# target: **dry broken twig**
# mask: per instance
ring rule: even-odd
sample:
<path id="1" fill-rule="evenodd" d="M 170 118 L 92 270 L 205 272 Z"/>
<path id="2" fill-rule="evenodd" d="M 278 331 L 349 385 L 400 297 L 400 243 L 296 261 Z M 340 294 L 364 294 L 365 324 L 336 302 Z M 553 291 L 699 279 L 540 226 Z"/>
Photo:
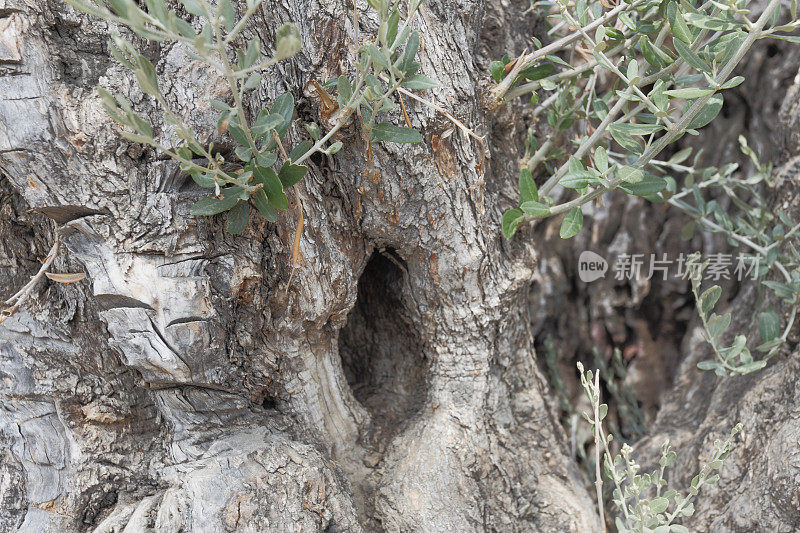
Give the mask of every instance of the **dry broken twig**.
<path id="1" fill-rule="evenodd" d="M 40 279 L 45 276 L 46 272 L 51 265 L 58 254 L 60 247 L 60 235 L 56 231 L 54 242 L 48 254 L 45 258 L 39 271 L 22 288 L 3 303 L 4 307 L 0 313 L 0 323 L 15 313 L 29 297 Z"/>

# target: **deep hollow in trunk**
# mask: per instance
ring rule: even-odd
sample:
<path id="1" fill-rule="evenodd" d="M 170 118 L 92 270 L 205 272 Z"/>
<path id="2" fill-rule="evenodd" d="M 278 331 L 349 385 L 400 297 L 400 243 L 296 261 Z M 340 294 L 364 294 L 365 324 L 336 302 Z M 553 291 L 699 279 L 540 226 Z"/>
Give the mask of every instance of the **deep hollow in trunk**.
<path id="1" fill-rule="evenodd" d="M 402 301 L 403 287 L 406 282 L 407 271 L 403 260 L 394 250 L 389 248 L 373 253 L 359 279 L 355 306 L 348 315 L 346 324 L 340 332 L 338 346 L 344 372 L 355 397 L 369 413 L 371 426 L 364 445 L 382 449 L 395 433 L 402 430 L 404 423 L 420 411 L 426 402 L 428 390 L 429 368 L 421 344 L 420 333 L 408 318 L 409 313 Z"/>

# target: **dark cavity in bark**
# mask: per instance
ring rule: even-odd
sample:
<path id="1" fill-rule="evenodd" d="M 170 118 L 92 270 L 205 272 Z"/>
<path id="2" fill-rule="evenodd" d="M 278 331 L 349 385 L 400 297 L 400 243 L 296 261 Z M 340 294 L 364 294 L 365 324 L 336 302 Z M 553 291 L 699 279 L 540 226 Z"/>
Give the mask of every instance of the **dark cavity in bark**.
<path id="1" fill-rule="evenodd" d="M 373 253 L 359 280 L 357 300 L 339 337 L 339 348 L 344 372 L 356 398 L 370 414 L 372 425 L 366 445 L 382 447 L 396 434 L 403 421 L 408 420 L 421 409 L 427 395 L 428 383 L 427 377 L 429 365 L 423 354 L 418 330 L 411 320 L 402 294 L 408 289 L 406 268 L 403 260 L 392 248 Z"/>

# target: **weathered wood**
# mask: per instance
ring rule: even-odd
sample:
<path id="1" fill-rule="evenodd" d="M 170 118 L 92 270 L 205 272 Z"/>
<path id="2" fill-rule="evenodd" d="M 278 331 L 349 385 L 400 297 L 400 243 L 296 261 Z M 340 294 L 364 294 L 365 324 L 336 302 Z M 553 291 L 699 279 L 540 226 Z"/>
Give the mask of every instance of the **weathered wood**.
<path id="1" fill-rule="evenodd" d="M 439 113 L 406 99 L 411 121 L 426 136 L 424 146 L 376 146 L 375 173 L 365 167 L 365 145 L 352 127 L 341 134 L 347 148 L 331 159 L 319 160 L 298 188 L 306 221 L 298 270 L 287 288 L 296 213 L 289 209 L 275 225 L 256 220 L 241 238 L 224 234 L 220 221 L 190 217 L 187 208 L 201 192 L 176 174 L 175 165 L 119 137 L 94 92 L 98 85 L 122 93 L 154 121 L 160 139 L 169 135 L 151 101 L 141 94 L 129 73 L 107 58 L 106 26 L 54 1 L 35 0 L 3 6 L 1 15 L 16 17 L 12 37 L 20 42 L 21 61 L 3 63 L 0 91 L 0 162 L 18 233 L 51 235 L 47 226 L 33 228 L 26 207 L 51 216 L 61 225 L 67 254 L 56 262 L 65 272 L 86 271 L 87 281 L 68 286 L 44 283 L 35 306 L 17 312 L 2 335 L 4 408 L 0 422 L 4 442 L 3 529 L 31 531 L 357 531 L 592 530 L 597 516 L 545 397 L 546 385 L 536 367 L 525 302 L 535 254 L 525 241 L 505 242 L 499 233 L 499 213 L 509 202 L 521 125 L 483 113 L 481 83 L 489 61 L 509 45 L 523 47 L 530 28 L 519 25 L 521 6 L 477 1 L 427 3 L 423 17 L 423 71 L 441 83 L 429 97 L 487 137 L 492 159 L 479 172 L 480 148 L 460 132 L 443 135 L 453 125 Z M 255 111 L 287 87 L 296 95 L 299 114 L 318 121 L 317 101 L 301 90 L 311 79 L 325 80 L 352 66 L 353 30 L 349 4 L 329 1 L 266 2 L 265 19 L 249 27 L 268 42 L 279 23 L 296 20 L 304 36 L 303 54 L 279 66 L 247 104 Z M 147 45 L 172 104 L 210 137 L 216 136 L 209 98 L 221 95 L 223 85 L 174 46 Z M 24 278 L 22 258 L 14 254 L 6 288 Z M 375 22 L 365 11 L 359 19 L 362 37 L 375 31 Z"/>
<path id="2" fill-rule="evenodd" d="M 423 146 L 376 146 L 374 171 L 365 164 L 366 147 L 354 127 L 342 130 L 343 152 L 317 161 L 297 188 L 305 219 L 299 268 L 289 284 L 296 211 L 287 210 L 275 225 L 254 218 L 242 237 L 225 234 L 223 220 L 191 217 L 188 206 L 203 193 L 158 154 L 122 139 L 99 103 L 97 86 L 122 93 L 156 122 L 156 134 L 166 141 L 170 131 L 131 75 L 110 59 L 104 45 L 110 28 L 53 0 L 0 0 L 0 295 L 12 294 L 38 270 L 59 226 L 66 252 L 55 260 L 53 272 L 86 272 L 87 280 L 67 285 L 42 279 L 30 304 L 0 325 L 0 531 L 427 531 L 598 531 L 594 502 L 574 461 L 535 356 L 534 340 L 552 332 L 569 343 L 593 338 L 594 324 L 564 290 L 565 266 L 583 240 L 563 245 L 549 224 L 525 229 L 511 243 L 500 236 L 499 215 L 516 197 L 514 178 L 525 126 L 513 105 L 488 113 L 482 103 L 489 60 L 527 48 L 533 21 L 516 2 L 428 1 L 422 17 L 422 70 L 441 84 L 426 96 L 486 137 L 489 158 L 479 171 L 480 148 L 437 113 L 406 98 L 410 119 L 426 138 Z M 660 371 L 678 376 L 674 390 L 664 378 L 649 407 L 657 416 L 655 433 L 639 450 L 667 435 L 687 447 L 675 476 L 684 480 L 696 466 L 697 454 L 736 421 L 745 422 L 744 440 L 717 490 L 698 502 L 698 527 L 720 530 L 797 527 L 796 394 L 797 357 L 786 356 L 760 373 L 728 386 L 694 369 L 697 342 L 689 335 L 682 347 L 677 341 Z M 327 0 L 266 1 L 265 18 L 245 29 L 270 43 L 276 26 L 296 21 L 304 37 L 303 52 L 268 75 L 247 103 L 253 113 L 287 89 L 298 99 L 298 115 L 319 122 L 317 99 L 302 88 L 352 68 L 353 28 L 350 2 Z M 224 85 L 177 46 L 145 45 L 172 105 L 210 139 L 218 137 L 208 99 L 224 96 Z M 662 236 L 641 231 L 645 217 L 662 217 L 657 207 L 644 212 L 640 201 L 609 198 L 611 209 L 595 208 L 592 238 L 611 247 L 617 234 L 655 242 Z M 600 321 L 612 334 L 627 335 L 625 310 L 640 309 L 649 288 L 635 286 L 628 301 L 608 299 L 609 284 L 581 293 L 592 309 L 622 309 Z M 785 102 L 787 154 L 796 154 L 796 88 Z M 797 205 L 796 168 L 785 166 L 784 198 Z M 684 319 L 666 312 L 664 337 L 681 338 Z M 375 32 L 375 21 L 360 2 L 360 36 Z M 750 305 L 745 294 L 734 305 Z"/>

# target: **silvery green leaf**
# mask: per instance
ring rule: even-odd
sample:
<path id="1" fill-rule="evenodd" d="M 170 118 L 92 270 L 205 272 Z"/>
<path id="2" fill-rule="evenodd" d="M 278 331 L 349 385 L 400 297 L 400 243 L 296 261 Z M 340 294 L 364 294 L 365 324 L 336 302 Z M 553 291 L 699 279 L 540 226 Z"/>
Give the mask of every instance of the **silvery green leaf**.
<path id="1" fill-rule="evenodd" d="M 148 10 L 148 12 L 166 27 L 169 27 L 169 22 L 168 11 L 164 0 L 145 0 L 145 4 Z"/>
<path id="2" fill-rule="evenodd" d="M 685 88 L 669 90 L 664 91 L 664 94 L 678 98 L 687 99 L 699 98 L 714 93 L 714 89 L 709 88 L 689 87 L 690 88 Z"/>
<path id="3" fill-rule="evenodd" d="M 665 498 L 661 497 L 656 497 L 658 498 L 653 498 L 650 502 L 650 511 L 655 514 L 659 514 L 663 512 L 668 508 L 669 504 L 669 500 Z"/>
<path id="4" fill-rule="evenodd" d="M 234 151 L 237 157 L 242 161 L 246 162 L 250 161 L 252 157 L 252 153 L 251 149 L 243 146 L 239 146 L 241 147 L 236 147 Z"/>
<path id="5" fill-rule="evenodd" d="M 276 48 L 275 59 L 279 60 L 287 58 L 297 53 L 301 50 L 301 37 L 298 29 L 293 24 L 285 24 L 276 32 Z"/>
<path id="6" fill-rule="evenodd" d="M 272 114 L 276 113 L 281 115 L 285 119 L 282 125 L 276 128 L 278 135 L 282 138 L 290 126 L 294 110 L 294 98 L 292 94 L 288 92 L 286 92 L 277 97 L 273 103 L 269 113 Z M 269 150 L 274 147 L 274 143 L 271 143 Z"/>
<path id="7" fill-rule="evenodd" d="M 124 138 L 132 142 L 143 144 L 149 144 L 154 140 L 150 137 L 143 135 L 131 133 L 127 131 L 120 131 L 120 135 Z"/>
<path id="8" fill-rule="evenodd" d="M 238 126 L 230 123 L 229 128 L 229 132 L 236 142 L 243 146 L 249 146 L 249 141 L 247 136 L 244 130 Z"/>
<path id="9" fill-rule="evenodd" d="M 718 115 L 722 108 L 723 104 L 723 96 L 717 92 L 716 94 L 712 95 L 706 103 L 688 124 L 686 129 L 698 129 L 704 127 L 714 119 Z"/>
<path id="10" fill-rule="evenodd" d="M 745 349 L 746 339 L 745 335 L 737 335 L 734 340 L 734 343 L 728 348 L 724 349 L 720 352 L 722 356 L 725 361 L 731 361 L 735 358 Z"/>
<path id="11" fill-rule="evenodd" d="M 301 157 L 306 154 L 313 145 L 311 141 L 307 140 L 303 141 L 292 148 L 288 155 L 291 161 L 295 161 Z"/>
<path id="12" fill-rule="evenodd" d="M 200 3 L 196 0 L 180 0 L 187 12 L 194 15 L 199 16 L 207 16 L 206 11 L 202 7 Z"/>
<path id="13" fill-rule="evenodd" d="M 183 19 L 175 16 L 173 22 L 176 27 L 178 31 L 183 37 L 194 40 L 197 36 L 195 32 L 193 27 L 187 22 Z"/>
<path id="14" fill-rule="evenodd" d="M 760 360 L 756 361 L 753 361 L 738 367 L 735 369 L 741 374 L 746 374 L 757 371 L 765 367 L 767 363 L 767 360 Z"/>
<path id="15" fill-rule="evenodd" d="M 308 169 L 305 165 L 296 165 L 292 164 L 287 161 L 282 166 L 278 174 L 280 180 L 284 189 L 288 188 L 292 186 L 305 176 Z"/>
<path id="16" fill-rule="evenodd" d="M 134 16 L 132 12 L 135 12 L 136 7 L 132 0 L 110 0 L 108 2 L 111 6 L 114 12 L 122 18 L 128 20 L 132 22 L 134 20 Z"/>
<path id="17" fill-rule="evenodd" d="M 626 73 L 626 76 L 628 79 L 630 81 L 637 77 L 639 72 L 638 63 L 635 58 L 629 62 Z"/>
<path id="18" fill-rule="evenodd" d="M 662 49 L 654 44 L 646 35 L 642 35 L 639 40 L 638 44 L 646 61 L 658 69 L 664 68 L 670 65 L 673 61 L 671 57 Z"/>
<path id="19" fill-rule="evenodd" d="M 320 140 L 321 135 L 321 131 L 318 125 L 312 122 L 313 123 L 304 124 L 304 127 L 309 135 L 316 141 Z"/>
<path id="20" fill-rule="evenodd" d="M 256 158 L 256 161 L 259 166 L 267 167 L 271 167 L 277 161 L 277 157 L 275 153 L 269 151 L 265 151 L 258 154 Z"/>
<path id="21" fill-rule="evenodd" d="M 608 163 L 608 158 L 606 150 L 601 146 L 596 146 L 594 154 L 594 161 L 596 169 L 602 174 L 606 174 L 609 168 Z"/>
<path id="22" fill-rule="evenodd" d="M 550 214 L 550 208 L 542 203 L 533 200 L 529 200 L 521 203 L 520 207 L 523 212 L 532 216 L 536 218 L 540 218 L 546 216 Z"/>
<path id="23" fill-rule="evenodd" d="M 254 72 L 249 75 L 243 86 L 247 90 L 251 90 L 255 88 L 260 84 L 262 79 L 262 75 L 258 72 Z"/>
<path id="24" fill-rule="evenodd" d="M 667 5 L 667 15 L 672 32 L 675 37 L 687 44 L 691 44 L 694 39 L 694 37 L 691 31 L 688 27 L 682 15 L 683 15 L 678 4 L 674 1 L 670 1 Z"/>
<path id="25" fill-rule="evenodd" d="M 283 187 L 281 182 L 276 173 L 270 168 L 260 167 L 256 167 L 254 171 L 254 182 L 263 184 L 263 189 L 268 199 L 269 204 L 276 210 L 282 210 L 288 208 L 288 199 L 283 191 Z"/>
<path id="26" fill-rule="evenodd" d="M 204 198 L 195 203 L 190 210 L 190 213 L 194 215 L 203 215 L 208 216 L 217 214 L 226 211 L 234 206 L 240 200 L 240 194 L 244 191 L 238 187 L 230 187 L 222 191 L 223 197 L 219 198 L 213 196 Z"/>
<path id="27" fill-rule="evenodd" d="M 399 12 L 395 8 L 392 12 L 386 22 L 385 40 L 382 40 L 386 46 L 392 46 L 397 36 L 398 26 L 400 18 Z"/>
<path id="28" fill-rule="evenodd" d="M 338 77 L 337 84 L 337 100 L 340 108 L 346 107 L 352 96 L 352 86 L 347 76 L 343 75 Z"/>
<path id="29" fill-rule="evenodd" d="M 777 338 L 770 341 L 762 344 L 756 347 L 756 350 L 763 353 L 768 352 L 775 348 L 783 343 L 783 341 L 781 338 Z"/>
<path id="30" fill-rule="evenodd" d="M 669 162 L 673 164 L 680 164 L 684 162 L 690 156 L 693 149 L 691 146 L 687 148 L 683 149 L 678 152 L 669 158 Z"/>
<path id="31" fill-rule="evenodd" d="M 254 204 L 261 215 L 267 220 L 271 222 L 277 221 L 277 210 L 270 204 L 266 194 L 263 189 L 262 189 L 255 192 L 252 197 Z"/>
<path id="32" fill-rule="evenodd" d="M 220 0 L 220 7 L 222 20 L 225 27 L 227 31 L 231 31 L 234 27 L 236 22 L 236 11 L 230 0 Z"/>
<path id="33" fill-rule="evenodd" d="M 137 67 L 134 71 L 141 89 L 146 93 L 153 95 L 159 95 L 158 85 L 155 68 L 149 60 L 142 55 L 137 53 L 135 57 Z"/>
<path id="34" fill-rule="evenodd" d="M 551 63 L 543 63 L 532 67 L 528 67 L 519 74 L 520 78 L 523 78 L 528 81 L 534 81 L 541 80 L 555 72 L 555 66 Z"/>
<path id="35" fill-rule="evenodd" d="M 786 300 L 790 300 L 794 297 L 796 290 L 791 285 L 781 282 L 769 280 L 762 281 L 762 283 L 775 292 L 778 297 Z"/>
<path id="36" fill-rule="evenodd" d="M 397 66 L 399 70 L 407 74 L 413 73 L 414 59 L 418 51 L 420 39 L 418 31 L 413 31 L 409 37 L 402 55 Z"/>
<path id="37" fill-rule="evenodd" d="M 217 185 L 212 173 L 196 172 L 198 173 L 192 173 L 190 174 L 194 182 L 198 185 L 203 188 L 212 189 Z"/>
<path id="38" fill-rule="evenodd" d="M 745 78 L 741 76 L 735 76 L 724 83 L 721 87 L 723 89 L 729 89 L 737 86 L 744 82 Z"/>
<path id="39" fill-rule="evenodd" d="M 337 141 L 334 143 L 327 149 L 324 152 L 329 155 L 333 155 L 340 151 L 343 146 L 343 144 L 341 141 Z"/>
<path id="40" fill-rule="evenodd" d="M 720 286 L 713 286 L 702 293 L 698 300 L 698 304 L 702 313 L 705 315 L 715 306 L 721 294 L 722 290 Z"/>
<path id="41" fill-rule="evenodd" d="M 422 90 L 434 88 L 438 86 L 438 83 L 433 80 L 425 75 L 417 74 L 407 78 L 402 82 L 402 86 L 411 89 Z"/>
<path id="42" fill-rule="evenodd" d="M 254 37 L 249 43 L 246 51 L 243 57 L 241 68 L 246 69 L 254 65 L 256 61 L 259 57 L 261 53 L 261 43 L 259 37 Z"/>
<path id="43" fill-rule="evenodd" d="M 259 139 L 269 132 L 282 126 L 285 122 L 285 117 L 278 113 L 267 114 L 262 112 L 258 116 L 256 121 L 251 130 L 253 135 L 258 139 Z"/>
<path id="44" fill-rule="evenodd" d="M 631 166 L 624 166 L 618 169 L 618 174 L 620 178 L 625 182 L 630 183 L 638 183 L 642 181 L 644 177 L 644 171 L 639 168 Z"/>
<path id="45" fill-rule="evenodd" d="M 577 207 L 570 210 L 565 217 L 560 228 L 560 237 L 563 239 L 568 239 L 578 234 L 583 226 L 583 216 L 581 208 Z"/>
<path id="46" fill-rule="evenodd" d="M 613 139 L 623 148 L 629 152 L 639 155 L 643 154 L 643 149 L 639 140 L 632 136 L 616 128 L 612 125 L 609 130 Z"/>
<path id="47" fill-rule="evenodd" d="M 389 65 L 388 59 L 385 51 L 374 44 L 369 44 L 363 47 L 363 51 L 371 58 L 373 64 L 378 71 L 385 70 Z"/>
<path id="48" fill-rule="evenodd" d="M 522 211 L 518 209 L 510 209 L 503 214 L 501 223 L 503 235 L 508 239 L 511 239 L 516 232 L 519 225 L 524 219 L 524 215 Z"/>
<path id="49" fill-rule="evenodd" d="M 235 206 L 228 211 L 226 230 L 232 234 L 240 234 L 246 227 L 249 220 L 250 209 L 249 204 L 245 201 L 239 201 Z"/>
<path id="50" fill-rule="evenodd" d="M 743 24 L 730 18 L 716 17 L 711 16 L 701 13 L 685 13 L 684 17 L 688 24 L 700 28 L 712 30 L 716 31 L 733 30 L 737 29 L 743 26 Z"/>
<path id="51" fill-rule="evenodd" d="M 708 322 L 708 333 L 711 339 L 715 339 L 729 328 L 731 320 L 730 312 L 723 315 L 714 315 Z"/>
<path id="52" fill-rule="evenodd" d="M 530 201 L 534 201 L 538 202 L 538 190 L 531 173 L 526 167 L 520 171 L 519 175 L 518 184 L 521 196 L 521 204 Z"/>
<path id="53" fill-rule="evenodd" d="M 640 136 L 649 135 L 663 130 L 664 126 L 660 124 L 645 124 L 623 123 L 614 124 L 609 128 L 634 136 Z"/>
<path id="54" fill-rule="evenodd" d="M 400 143 L 417 143 L 423 141 L 422 135 L 417 131 L 411 128 L 398 126 L 393 125 L 389 123 L 378 123 L 373 126 L 370 133 L 372 140 L 377 142 L 384 141 Z"/>
<path id="55" fill-rule="evenodd" d="M 629 194 L 638 196 L 647 197 L 655 195 L 665 189 L 667 185 L 667 181 L 663 178 L 644 172 L 642 179 L 635 183 L 631 183 L 623 182 L 618 185 L 619 189 Z"/>
<path id="56" fill-rule="evenodd" d="M 702 370 L 719 370 L 723 368 L 719 362 L 708 360 L 697 363 L 697 367 Z"/>

